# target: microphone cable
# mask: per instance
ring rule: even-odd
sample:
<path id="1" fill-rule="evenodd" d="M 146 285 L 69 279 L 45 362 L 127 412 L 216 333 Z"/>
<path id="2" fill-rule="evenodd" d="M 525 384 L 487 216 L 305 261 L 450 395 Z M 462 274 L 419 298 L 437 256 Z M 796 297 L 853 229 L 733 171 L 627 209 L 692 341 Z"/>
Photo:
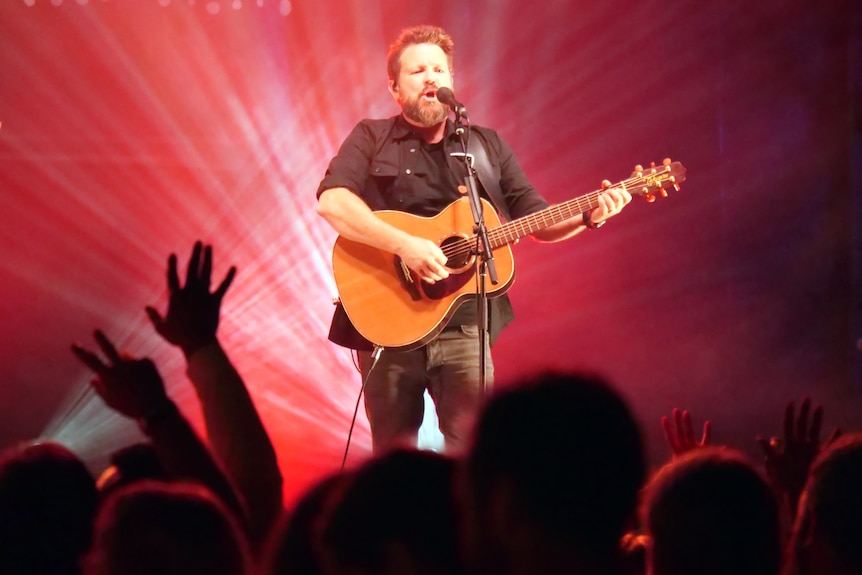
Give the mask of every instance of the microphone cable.
<path id="1" fill-rule="evenodd" d="M 366 387 L 368 380 L 376 365 L 384 348 L 378 345 L 375 345 L 371 355 L 372 363 L 367 373 L 363 379 L 357 399 L 350 427 L 340 470 L 343 471 L 345 467 L 352 436 L 358 414 L 358 411 L 361 399 Z"/>

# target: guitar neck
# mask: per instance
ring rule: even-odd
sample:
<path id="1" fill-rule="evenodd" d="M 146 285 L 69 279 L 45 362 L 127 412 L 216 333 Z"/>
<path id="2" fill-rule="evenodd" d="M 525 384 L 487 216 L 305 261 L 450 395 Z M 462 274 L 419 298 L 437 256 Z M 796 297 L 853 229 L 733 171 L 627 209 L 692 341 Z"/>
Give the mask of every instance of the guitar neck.
<path id="1" fill-rule="evenodd" d="M 488 232 L 489 239 L 493 249 L 514 242 L 523 237 L 545 229 L 559 223 L 580 215 L 599 206 L 598 198 L 602 191 L 598 190 L 573 199 L 506 223 Z"/>
<path id="2" fill-rule="evenodd" d="M 492 249 L 512 243 L 521 238 L 582 214 L 599 206 L 598 198 L 604 190 L 596 190 L 579 197 L 547 208 L 538 212 L 519 218 L 488 231 L 488 235 Z M 628 178 L 612 185 L 612 187 L 623 187 L 633 195 L 644 196 L 650 202 L 655 199 L 654 193 L 659 192 L 663 196 L 667 196 L 666 187 L 672 187 L 678 190 L 681 182 L 685 181 L 686 168 L 679 162 L 673 162 L 669 159 L 665 159 L 662 166 L 658 167 L 654 165 L 645 171 L 641 166 L 635 166 L 635 172 Z"/>

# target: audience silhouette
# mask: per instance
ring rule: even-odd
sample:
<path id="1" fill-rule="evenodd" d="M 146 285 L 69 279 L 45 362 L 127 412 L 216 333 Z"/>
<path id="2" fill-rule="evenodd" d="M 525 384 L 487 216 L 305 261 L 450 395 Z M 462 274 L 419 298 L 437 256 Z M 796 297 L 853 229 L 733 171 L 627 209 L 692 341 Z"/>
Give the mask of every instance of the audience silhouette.
<path id="1" fill-rule="evenodd" d="M 477 573 L 618 573 L 625 568 L 619 541 L 635 516 L 639 490 L 645 478 L 646 467 L 640 431 L 625 401 L 600 377 L 565 373 L 549 373 L 525 381 L 492 397 L 479 417 L 474 442 L 466 460 L 465 486 L 467 550 Z"/>
<path id="2" fill-rule="evenodd" d="M 832 441 L 815 460 L 800 499 L 799 508 L 789 548 L 786 574 L 791 575 L 846 575 L 862 573 L 862 487 L 862 434 L 857 432 Z"/>
<path id="3" fill-rule="evenodd" d="M 263 572 L 272 575 L 324 575 L 322 533 L 329 515 L 336 502 L 351 476 L 349 472 L 340 472 L 324 478 L 310 488 L 306 492 L 296 503 L 292 510 L 284 512 L 270 539 L 266 555 Z"/>
<path id="4" fill-rule="evenodd" d="M 98 505 L 98 493 L 93 478 L 82 461 L 71 451 L 59 444 L 48 442 L 12 448 L 0 458 L 0 572 L 4 575 L 62 575 L 79 573 L 80 559 L 91 544 L 92 524 Z"/>
<path id="5" fill-rule="evenodd" d="M 794 402 L 788 402 L 785 408 L 783 424 L 783 438 L 772 436 L 769 440 L 762 437 L 757 438 L 758 443 L 762 449 L 767 473 L 784 506 L 785 519 L 792 524 L 795 518 L 799 498 L 808 476 L 810 468 L 822 447 L 820 436 L 824 409 L 820 406 L 815 406 L 812 413 L 810 399 L 804 398 L 800 406 L 799 415 L 795 416 Z M 840 436 L 841 430 L 836 428 L 824 444 L 827 445 Z"/>
<path id="6" fill-rule="evenodd" d="M 94 545 L 85 562 L 84 575 L 245 575 L 250 573 L 250 559 L 243 535 L 226 507 L 206 489 L 195 485 L 141 481 L 118 490 L 108 498 L 100 510 L 95 523 Z"/>
<path id="7" fill-rule="evenodd" d="M 781 559 L 781 531 L 777 498 L 766 481 L 742 454 L 730 449 L 703 447 L 679 456 L 660 470 L 645 490 L 643 525 L 649 540 L 647 547 L 647 572 L 653 575 L 775 575 L 779 572 Z"/>
<path id="8" fill-rule="evenodd" d="M 110 340 L 100 331 L 96 331 L 95 338 L 108 360 L 104 362 L 95 354 L 78 345 L 73 346 L 74 354 L 98 375 L 91 383 L 107 405 L 123 415 L 137 420 L 142 430 L 151 440 L 153 449 L 168 477 L 177 480 L 195 481 L 206 486 L 219 496 L 226 505 L 232 509 L 237 519 L 245 523 L 245 512 L 230 483 L 206 447 L 177 407 L 167 396 L 163 382 L 153 362 L 148 359 L 136 359 L 126 354 L 121 355 Z"/>
<path id="9" fill-rule="evenodd" d="M 807 399 L 786 404 L 781 436 L 756 437 L 765 461 L 762 471 L 733 446 L 713 446 L 711 420 L 696 437 L 690 412 L 676 408 L 660 421 L 672 457 L 653 474 L 648 474 L 641 430 L 622 394 L 600 375 L 571 372 L 539 372 L 485 398 L 467 452 L 454 456 L 413 449 L 395 449 L 318 481 L 288 510 L 282 504 L 282 478 L 274 448 L 248 390 L 218 338 L 222 302 L 237 273 L 233 266 L 212 291 L 213 247 L 196 242 L 181 282 L 176 254 L 168 256 L 166 311 L 144 308 L 157 334 L 181 351 L 204 417 L 207 438 L 201 439 L 168 393 L 154 361 L 122 353 L 102 331 L 95 331 L 96 351 L 75 343 L 72 353 L 95 374 L 92 387 L 109 408 L 137 423 L 146 440 L 117 450 L 97 482 L 77 455 L 56 442 L 12 446 L 0 456 L 0 575 L 527 575 L 641 575 L 843 575 L 862 573 L 862 435 L 835 431 L 822 441 L 823 409 Z"/>
<path id="10" fill-rule="evenodd" d="M 98 477 L 97 484 L 102 500 L 117 489 L 141 480 L 158 480 L 167 481 L 169 478 L 152 443 L 148 442 L 141 442 L 121 448 L 112 453 L 109 459 L 110 464 Z"/>
<path id="11" fill-rule="evenodd" d="M 464 571 L 461 560 L 458 533 L 459 520 L 454 488 L 456 462 L 449 457 L 431 452 L 405 449 L 395 449 L 372 460 L 358 469 L 346 484 L 330 513 L 322 535 L 325 561 L 331 573 L 406 575 L 458 575 Z"/>
<path id="12" fill-rule="evenodd" d="M 243 380 L 230 361 L 217 336 L 222 300 L 236 274 L 236 267 L 231 267 L 214 292 L 210 291 L 213 262 L 212 247 L 195 242 L 187 268 L 184 285 L 180 284 L 176 255 L 171 254 L 168 260 L 167 279 L 169 298 L 167 311 L 163 317 L 154 307 L 147 307 L 146 311 L 157 332 L 168 342 L 180 348 L 187 361 L 187 374 L 195 389 L 203 412 L 208 440 L 215 456 L 224 467 L 247 511 L 250 535 L 253 547 L 260 548 L 282 511 L 282 478 L 273 446 Z"/>

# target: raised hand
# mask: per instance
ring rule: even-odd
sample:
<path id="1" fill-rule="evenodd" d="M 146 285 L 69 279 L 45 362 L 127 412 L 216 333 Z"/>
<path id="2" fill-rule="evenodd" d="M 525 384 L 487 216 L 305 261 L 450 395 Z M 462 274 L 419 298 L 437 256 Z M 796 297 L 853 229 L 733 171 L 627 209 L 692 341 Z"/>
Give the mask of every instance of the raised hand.
<path id="1" fill-rule="evenodd" d="M 181 287 L 177 267 L 177 256 L 171 253 L 168 262 L 167 280 L 169 293 L 168 311 L 163 318 L 154 307 L 146 306 L 146 312 L 157 332 L 169 342 L 180 347 L 187 357 L 197 349 L 215 341 L 220 318 L 220 308 L 223 297 L 234 279 L 236 268 L 232 267 L 214 292 L 210 292 L 212 265 L 212 246 L 203 246 L 199 240 L 194 246 L 191 258 L 187 267 L 185 285 Z"/>
<path id="2" fill-rule="evenodd" d="M 108 361 L 76 344 L 72 346 L 73 353 L 98 376 L 92 382 L 96 391 L 109 407 L 126 416 L 138 420 L 144 432 L 151 440 L 159 460 L 172 478 L 189 481 L 197 481 L 208 487 L 234 511 L 238 520 L 245 526 L 245 511 L 230 483 L 194 430 L 167 395 L 162 378 L 151 360 L 128 357 L 118 353 L 112 342 L 100 331 L 95 331 L 95 339 Z"/>
<path id="3" fill-rule="evenodd" d="M 215 291 L 211 291 L 212 248 L 196 241 L 187 267 L 185 284 L 181 286 L 177 266 L 177 257 L 173 254 L 168 258 L 167 280 L 169 295 L 168 309 L 164 317 L 151 306 L 145 309 L 157 332 L 169 342 L 180 347 L 187 359 L 187 372 L 200 401 L 209 442 L 215 456 L 221 463 L 247 507 L 252 541 L 261 546 L 282 509 L 282 479 L 274 449 L 248 391 L 239 374 L 231 363 L 216 336 L 220 320 L 221 303 L 236 274 L 236 267 L 231 267 Z"/>
<path id="4" fill-rule="evenodd" d="M 691 417 L 689 412 L 674 408 L 672 411 L 673 422 L 666 416 L 661 417 L 661 422 L 665 438 L 675 458 L 695 449 L 705 447 L 710 444 L 711 425 L 711 421 L 705 421 L 703 427 L 703 432 L 700 441 L 695 440 Z"/>
<path id="5" fill-rule="evenodd" d="M 757 441 L 763 451 L 766 470 L 769 477 L 780 494 L 786 497 L 792 513 L 795 514 L 797 503 L 805 484 L 811 465 L 821 449 L 820 437 L 823 413 L 823 408 L 818 404 L 811 414 L 811 401 L 805 397 L 800 406 L 798 418 L 794 416 L 794 403 L 789 401 L 785 408 L 783 427 L 783 438 L 773 437 L 769 440 L 759 436 Z M 826 444 L 832 441 L 841 433 L 837 428 L 831 435 Z"/>
<path id="6" fill-rule="evenodd" d="M 110 340 L 98 329 L 95 333 L 95 339 L 107 359 L 107 363 L 94 353 L 76 344 L 72 346 L 73 353 L 98 376 L 92 382 L 94 389 L 110 408 L 130 418 L 145 420 L 168 409 L 173 409 L 173 404 L 166 394 L 163 381 L 151 359 L 138 359 L 121 355 Z"/>

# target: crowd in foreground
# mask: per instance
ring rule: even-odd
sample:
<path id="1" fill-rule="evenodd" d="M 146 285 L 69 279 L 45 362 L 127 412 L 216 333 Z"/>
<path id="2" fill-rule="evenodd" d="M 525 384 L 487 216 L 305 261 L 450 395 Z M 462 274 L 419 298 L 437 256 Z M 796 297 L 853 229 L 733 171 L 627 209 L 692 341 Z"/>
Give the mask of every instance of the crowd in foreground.
<path id="1" fill-rule="evenodd" d="M 648 473 L 641 429 L 621 396 L 602 377 L 581 373 L 542 373 L 493 394 L 479 413 L 472 440 L 466 452 L 450 456 L 403 447 L 379 454 L 361 465 L 323 478 L 288 510 L 282 505 L 282 478 L 271 442 L 242 380 L 216 337 L 222 299 L 235 276 L 234 267 L 211 292 L 212 249 L 197 243 L 182 283 L 174 255 L 168 261 L 169 304 L 165 314 L 145 308 L 157 332 L 185 354 L 188 375 L 200 401 L 208 438 L 203 442 L 167 393 L 154 363 L 119 353 L 107 336 L 97 330 L 98 352 L 76 344 L 73 353 L 95 373 L 94 389 L 110 408 L 138 422 L 147 441 L 115 452 L 109 468 L 95 479 L 77 455 L 58 443 L 46 442 L 13 447 L 0 457 L 0 575 L 474 575 L 548 575 L 567 573 L 629 575 L 807 574 L 844 575 L 862 571 L 862 433 L 835 433 L 821 439 L 823 411 L 806 400 L 786 405 L 782 437 L 759 439 L 766 465 L 755 464 L 731 446 L 711 446 L 709 423 L 696 438 L 689 413 L 676 410 L 662 422 L 673 458 L 655 473 Z"/>

